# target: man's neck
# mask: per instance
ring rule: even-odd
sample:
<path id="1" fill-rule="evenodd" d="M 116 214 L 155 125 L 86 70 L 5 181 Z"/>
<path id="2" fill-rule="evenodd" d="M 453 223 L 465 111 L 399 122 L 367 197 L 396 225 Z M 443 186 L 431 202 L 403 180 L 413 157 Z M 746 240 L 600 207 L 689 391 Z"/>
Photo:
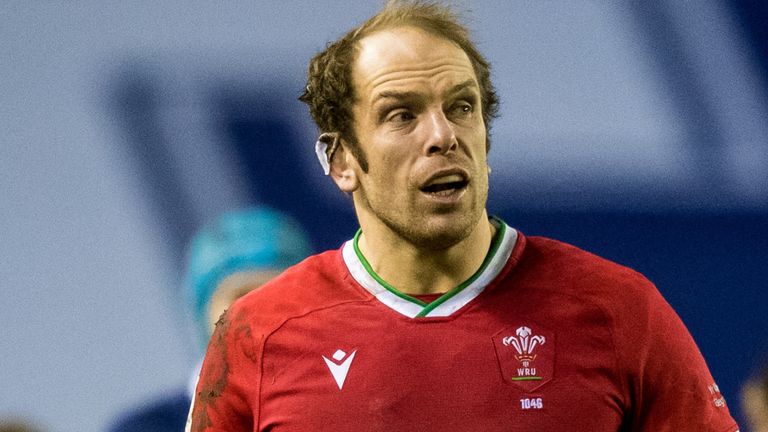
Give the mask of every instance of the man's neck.
<path id="1" fill-rule="evenodd" d="M 358 243 L 358 247 L 377 275 L 390 285 L 402 292 L 410 294 L 426 294 L 447 292 L 471 277 L 481 266 L 489 250 L 496 228 L 489 221 L 485 212 L 469 235 L 458 243 L 443 250 L 426 250 L 406 241 L 388 230 L 376 229 L 364 229 Z"/>

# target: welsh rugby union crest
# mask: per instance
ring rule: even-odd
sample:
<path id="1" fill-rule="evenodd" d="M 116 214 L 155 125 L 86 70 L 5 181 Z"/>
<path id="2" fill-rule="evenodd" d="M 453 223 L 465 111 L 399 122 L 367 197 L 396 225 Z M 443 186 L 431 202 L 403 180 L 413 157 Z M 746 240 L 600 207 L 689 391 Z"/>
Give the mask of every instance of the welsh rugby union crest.
<path id="1" fill-rule="evenodd" d="M 493 341 L 502 376 L 505 381 L 529 392 L 535 390 L 551 380 L 553 376 L 555 348 L 555 339 L 554 334 L 543 327 L 532 323 L 520 323 L 520 325 L 508 327 L 500 331 L 493 336 Z"/>

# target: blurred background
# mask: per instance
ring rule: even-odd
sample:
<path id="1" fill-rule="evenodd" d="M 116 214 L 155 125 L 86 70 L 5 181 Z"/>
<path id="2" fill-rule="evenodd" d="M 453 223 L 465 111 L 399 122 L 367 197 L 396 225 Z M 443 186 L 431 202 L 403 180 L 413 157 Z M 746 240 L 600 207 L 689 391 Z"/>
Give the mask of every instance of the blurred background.
<path id="1" fill-rule="evenodd" d="M 322 174 L 312 151 L 317 132 L 299 97 L 309 57 L 380 8 L 380 1 L 45 1 L 4 0 L 0 5 L 0 166 L 0 416 L 24 417 L 51 431 L 100 431 L 121 411 L 173 386 L 183 386 L 196 359 L 179 293 L 186 243 L 197 228 L 223 211 L 266 203 L 293 215 L 307 227 L 318 250 L 338 247 L 357 230 L 351 203 Z M 490 210 L 528 235 L 542 235 L 567 241 L 641 271 L 655 282 L 692 332 L 735 416 L 741 421 L 738 388 L 768 350 L 768 5 L 760 0 L 634 1 L 477 1 L 454 1 L 467 15 L 477 43 L 490 61 L 502 103 L 501 116 L 492 127 Z"/>

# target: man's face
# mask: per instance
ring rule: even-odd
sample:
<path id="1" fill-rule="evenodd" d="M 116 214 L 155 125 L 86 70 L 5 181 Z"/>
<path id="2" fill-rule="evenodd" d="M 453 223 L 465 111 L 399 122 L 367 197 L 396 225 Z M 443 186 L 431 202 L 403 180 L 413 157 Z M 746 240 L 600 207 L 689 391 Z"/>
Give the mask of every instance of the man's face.
<path id="1" fill-rule="evenodd" d="M 486 130 L 482 115 L 479 87 L 471 62 L 462 49 L 448 41 L 412 27 L 400 27 L 378 32 L 361 40 L 357 59 L 353 69 L 353 83 L 357 97 L 353 106 L 356 137 L 369 162 L 369 171 L 365 173 L 357 167 L 354 171 L 358 181 L 353 196 L 362 223 L 367 219 L 381 222 L 396 235 L 420 247 L 439 249 L 448 247 L 467 237 L 485 212 L 488 189 L 486 149 Z"/>

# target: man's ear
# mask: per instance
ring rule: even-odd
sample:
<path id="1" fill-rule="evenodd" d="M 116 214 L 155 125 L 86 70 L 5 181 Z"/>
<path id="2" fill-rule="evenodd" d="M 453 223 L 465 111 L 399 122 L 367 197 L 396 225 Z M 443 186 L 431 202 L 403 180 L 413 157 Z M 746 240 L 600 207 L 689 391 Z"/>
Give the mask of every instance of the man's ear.
<path id="1" fill-rule="evenodd" d="M 349 150 L 346 142 L 342 138 L 337 149 L 334 153 L 330 165 L 330 175 L 341 191 L 351 194 L 359 187 L 359 180 L 358 175 L 360 168 L 357 160 Z"/>

